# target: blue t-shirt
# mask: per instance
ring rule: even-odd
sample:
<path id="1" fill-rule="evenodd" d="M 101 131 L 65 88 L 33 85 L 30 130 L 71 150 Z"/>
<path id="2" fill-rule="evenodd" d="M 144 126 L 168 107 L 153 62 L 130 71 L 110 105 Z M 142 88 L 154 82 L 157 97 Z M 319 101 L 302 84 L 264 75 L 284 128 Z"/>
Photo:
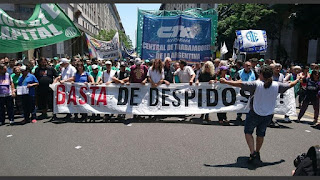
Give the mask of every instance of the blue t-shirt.
<path id="1" fill-rule="evenodd" d="M 76 73 L 75 78 L 75 82 L 79 82 L 82 83 L 87 82 L 90 80 L 88 79 L 89 73 L 87 72 L 82 73 L 81 75 L 78 73 Z"/>
<path id="2" fill-rule="evenodd" d="M 18 86 L 27 86 L 28 84 L 39 83 L 36 77 L 32 74 L 28 73 L 26 77 L 24 78 L 23 76 L 19 77 L 18 84 Z M 31 96 L 35 96 L 35 87 L 33 86 L 29 88 L 29 95 Z"/>
<path id="3" fill-rule="evenodd" d="M 240 79 L 243 81 L 255 81 L 256 79 L 255 74 L 251 69 L 249 73 L 247 73 L 243 70 L 245 69 L 240 70 L 238 71 Z"/>

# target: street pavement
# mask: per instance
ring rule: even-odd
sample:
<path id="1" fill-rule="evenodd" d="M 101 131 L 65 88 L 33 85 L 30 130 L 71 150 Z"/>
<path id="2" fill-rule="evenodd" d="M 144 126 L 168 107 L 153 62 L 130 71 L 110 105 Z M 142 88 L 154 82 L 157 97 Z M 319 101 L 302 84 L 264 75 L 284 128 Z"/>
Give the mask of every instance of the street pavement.
<path id="1" fill-rule="evenodd" d="M 61 120 L 52 122 L 47 119 L 41 120 L 34 124 L 19 125 L 11 126 L 7 124 L 0 127 L 0 160 L 1 164 L 0 176 L 289 176 L 294 168 L 293 161 L 297 155 L 307 151 L 310 146 L 319 144 L 320 130 L 311 127 L 308 123 L 312 122 L 313 116 L 312 106 L 309 106 L 308 111 L 303 118 L 301 123 L 286 123 L 282 121 L 284 115 L 275 115 L 274 119 L 279 120 L 278 125 L 274 128 L 268 128 L 264 144 L 261 152 L 262 166 L 254 168 L 246 163 L 248 159 L 249 151 L 244 137 L 243 126 L 240 122 L 235 121 L 236 113 L 227 113 L 230 124 L 222 126 L 218 124 L 216 114 L 210 114 L 211 122 L 207 123 L 200 120 L 198 115 L 187 117 L 185 121 L 179 121 L 177 117 L 166 118 L 161 121 L 146 121 L 138 122 L 134 121 L 130 124 L 115 121 L 106 123 L 101 121 L 82 123 L 65 122 Z M 15 122 L 22 121 L 18 117 Z"/>

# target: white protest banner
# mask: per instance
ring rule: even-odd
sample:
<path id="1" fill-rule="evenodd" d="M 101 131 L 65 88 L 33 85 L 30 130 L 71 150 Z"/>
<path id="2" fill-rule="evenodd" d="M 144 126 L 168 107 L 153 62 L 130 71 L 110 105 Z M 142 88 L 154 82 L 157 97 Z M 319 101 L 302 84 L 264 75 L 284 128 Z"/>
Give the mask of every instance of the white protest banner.
<path id="1" fill-rule="evenodd" d="M 156 88 L 152 88 L 149 84 L 143 85 L 134 83 L 129 85 L 118 85 L 114 84 L 108 85 L 96 85 L 73 83 L 65 83 L 63 84 L 52 84 L 51 87 L 54 91 L 54 113 L 85 113 L 108 114 L 125 114 L 148 115 L 177 115 L 198 114 L 224 112 L 248 112 L 248 108 L 247 104 L 248 100 L 246 93 L 240 92 L 240 88 L 235 88 L 228 85 L 217 83 L 213 84 L 203 83 L 198 86 L 184 83 L 165 85 L 161 85 Z M 279 93 L 275 113 L 296 116 L 295 107 L 295 100 L 292 87 L 281 97 Z"/>

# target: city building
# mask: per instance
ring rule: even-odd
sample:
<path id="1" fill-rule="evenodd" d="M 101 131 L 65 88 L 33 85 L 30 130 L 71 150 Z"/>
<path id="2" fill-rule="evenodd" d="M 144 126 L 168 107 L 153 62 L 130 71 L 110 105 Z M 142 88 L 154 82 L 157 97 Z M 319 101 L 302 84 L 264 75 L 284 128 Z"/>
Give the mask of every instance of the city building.
<path id="1" fill-rule="evenodd" d="M 112 29 L 124 31 L 122 23 L 116 7 L 113 3 L 109 4 L 105 3 L 104 4 L 90 3 L 62 3 L 58 4 L 75 25 L 76 25 L 81 32 L 83 32 L 81 36 L 62 42 L 52 45 L 36 49 L 18 53 L 0 54 L 0 58 L 6 56 L 12 58 L 21 58 L 23 53 L 26 58 L 41 57 L 39 56 L 48 57 L 52 57 L 56 56 L 60 57 L 76 55 L 78 54 L 82 55 L 88 53 L 88 51 L 85 39 L 85 33 L 86 33 L 92 36 L 97 35 L 100 30 L 108 30 Z M 21 4 L 0 4 L 0 8 L 4 10 L 9 15 L 15 19 L 28 20 L 33 13 L 35 5 Z"/>

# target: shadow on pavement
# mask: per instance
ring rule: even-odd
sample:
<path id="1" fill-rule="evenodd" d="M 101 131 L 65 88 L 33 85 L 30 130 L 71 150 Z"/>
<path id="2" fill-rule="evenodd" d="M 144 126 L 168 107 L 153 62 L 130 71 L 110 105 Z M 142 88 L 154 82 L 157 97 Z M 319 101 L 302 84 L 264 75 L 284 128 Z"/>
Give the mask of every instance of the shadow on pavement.
<path id="1" fill-rule="evenodd" d="M 257 162 L 250 164 L 247 163 L 249 157 L 242 156 L 237 158 L 237 162 L 236 163 L 220 165 L 216 165 L 204 164 L 204 166 L 209 167 L 213 167 L 230 168 L 242 168 L 251 170 L 255 170 L 255 169 L 267 166 L 270 166 L 279 164 L 285 162 L 285 160 L 281 159 L 280 161 L 272 162 Z"/>

